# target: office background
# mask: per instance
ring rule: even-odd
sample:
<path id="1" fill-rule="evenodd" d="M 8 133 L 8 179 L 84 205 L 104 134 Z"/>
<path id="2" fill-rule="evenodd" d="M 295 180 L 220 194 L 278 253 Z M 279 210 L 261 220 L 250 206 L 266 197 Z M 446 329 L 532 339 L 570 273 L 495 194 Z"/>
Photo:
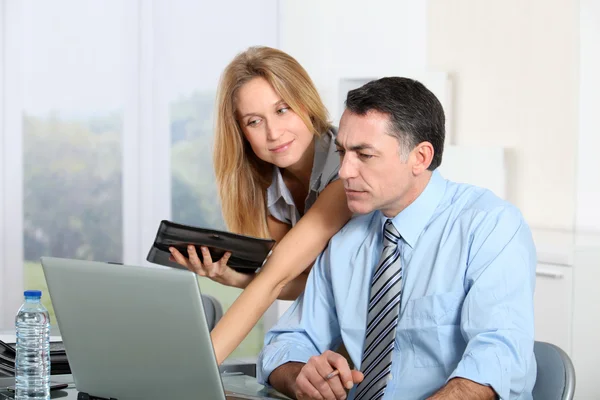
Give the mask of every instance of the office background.
<path id="1" fill-rule="evenodd" d="M 578 374 L 579 398 L 600 398 L 600 388 L 593 383 L 595 354 L 588 351 L 600 329 L 596 283 L 600 278 L 600 157 L 596 154 L 600 144 L 600 0 L 424 0 L 302 0 L 204 1 L 178 0 L 32 1 L 0 0 L 0 330 L 11 330 L 23 288 L 45 288 L 38 259 L 43 255 L 143 264 L 161 218 L 185 223 L 223 228 L 212 174 L 211 151 L 213 101 L 220 72 L 236 53 L 257 43 L 280 48 L 295 57 L 308 71 L 322 95 L 335 123 L 339 118 L 346 89 L 386 74 L 416 77 L 435 90 L 448 112 L 448 150 L 441 170 L 448 177 L 487 186 L 519 207 L 534 230 L 539 259 L 536 301 L 538 339 L 556 342 L 573 357 Z M 263 333 L 285 308 L 285 302 L 274 306 L 234 355 L 251 357 L 261 349 Z M 218 297 L 227 308 L 239 291 L 200 280 L 203 290 Z"/>

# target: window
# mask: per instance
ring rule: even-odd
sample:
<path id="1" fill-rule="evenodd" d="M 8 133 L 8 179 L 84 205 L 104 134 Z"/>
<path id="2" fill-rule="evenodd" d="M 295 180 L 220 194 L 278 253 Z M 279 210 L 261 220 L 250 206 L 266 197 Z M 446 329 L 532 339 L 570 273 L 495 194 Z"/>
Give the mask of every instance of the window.
<path id="1" fill-rule="evenodd" d="M 171 138 L 171 199 L 173 220 L 184 224 L 221 229 L 225 228 L 220 211 L 212 164 L 213 111 L 218 81 L 222 70 L 237 53 L 252 45 L 262 45 L 275 46 L 276 32 L 277 5 L 275 0 L 263 0 L 249 3 L 238 2 L 235 13 L 231 11 L 231 5 L 225 2 L 212 2 L 209 11 L 204 3 L 178 0 L 160 4 L 160 8 L 156 34 L 162 38 L 162 48 L 156 49 L 162 56 L 166 79 L 164 83 L 169 103 L 169 119 Z M 226 310 L 242 290 L 223 286 L 206 278 L 198 278 L 202 291 L 219 299 Z M 257 355 L 263 344 L 264 331 L 262 320 L 234 353 L 233 357 L 249 357 Z"/>
<path id="2" fill-rule="evenodd" d="M 143 264 L 161 218 L 187 224 L 224 229 L 217 197 L 211 158 L 214 98 L 221 71 L 237 53 L 252 45 L 277 46 L 277 0 L 222 2 L 119 0 L 102 1 L 56 0 L 48 4 L 29 0 L 0 2 L 0 90 L 0 282 L 0 331 L 14 331 L 14 316 L 22 298 L 22 288 L 41 289 L 45 294 L 43 299 L 55 320 L 39 260 L 39 256 L 50 256 Z M 199 279 L 203 292 L 214 295 L 227 308 L 241 291 Z M 264 328 L 260 324 L 233 355 L 239 357 L 256 355 L 262 346 Z"/>
<path id="3" fill-rule="evenodd" d="M 23 8 L 22 95 L 23 235 L 24 287 L 44 290 L 43 301 L 50 312 L 52 324 L 56 323 L 39 261 L 40 256 L 50 256 L 94 260 L 122 261 L 123 251 L 122 228 L 122 162 L 121 141 L 124 105 L 124 50 L 121 38 L 125 35 L 126 22 L 123 8 L 118 0 L 98 2 L 54 1 L 50 3 L 26 1 Z"/>

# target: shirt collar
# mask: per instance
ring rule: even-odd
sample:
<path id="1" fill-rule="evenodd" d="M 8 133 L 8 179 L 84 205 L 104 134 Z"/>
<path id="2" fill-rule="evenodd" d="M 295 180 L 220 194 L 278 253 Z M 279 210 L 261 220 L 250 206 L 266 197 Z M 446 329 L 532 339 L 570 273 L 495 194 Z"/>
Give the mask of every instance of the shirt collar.
<path id="1" fill-rule="evenodd" d="M 413 249 L 419 237 L 431 219 L 445 192 L 446 186 L 446 181 L 437 170 L 434 170 L 426 187 L 416 200 L 392 219 L 392 223 L 407 244 Z M 382 226 L 387 218 L 381 212 L 382 218 Z"/>
<path id="2" fill-rule="evenodd" d="M 274 165 L 273 172 L 272 181 L 270 185 L 267 190 L 267 207 L 272 207 L 281 197 L 289 205 L 294 205 L 294 202 L 292 198 L 291 194 L 288 189 L 284 182 L 280 169 Z"/>

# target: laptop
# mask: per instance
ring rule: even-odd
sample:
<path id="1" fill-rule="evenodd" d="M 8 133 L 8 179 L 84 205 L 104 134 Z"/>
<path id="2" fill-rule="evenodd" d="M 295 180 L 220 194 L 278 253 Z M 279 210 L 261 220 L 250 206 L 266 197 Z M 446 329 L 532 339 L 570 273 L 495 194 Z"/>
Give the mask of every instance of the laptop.
<path id="1" fill-rule="evenodd" d="M 162 267 L 143 267 L 101 262 L 42 257 L 41 262 L 77 390 L 95 397 L 120 400 L 139 399 L 208 399 L 212 400 L 264 398 L 245 393 L 226 393 L 215 357 L 202 303 L 201 293 L 195 275 L 191 271 Z"/>

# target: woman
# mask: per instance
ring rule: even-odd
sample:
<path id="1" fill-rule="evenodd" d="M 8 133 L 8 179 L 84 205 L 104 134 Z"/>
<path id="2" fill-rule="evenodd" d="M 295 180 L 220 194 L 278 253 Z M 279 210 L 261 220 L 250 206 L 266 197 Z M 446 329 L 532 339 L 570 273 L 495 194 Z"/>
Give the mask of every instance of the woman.
<path id="1" fill-rule="evenodd" d="M 327 120 L 327 112 L 309 76 L 296 60 L 281 51 L 265 47 L 252 47 L 235 57 L 223 73 L 218 90 L 214 158 L 214 165 L 224 219 L 230 231 L 260 237 L 270 237 L 278 242 L 259 273 L 250 275 L 237 272 L 226 266 L 230 253 L 226 253 L 221 260 L 214 262 L 206 248 L 201 248 L 201 255 L 197 254 L 193 246 L 188 249 L 189 260 L 175 249 L 171 249 L 173 259 L 201 276 L 206 276 L 220 283 L 245 289 L 210 333 L 219 365 L 237 347 L 268 308 L 277 299 L 295 299 L 304 289 L 307 275 L 313 262 L 326 246 L 329 240 L 350 218 L 342 182 L 338 180 L 339 158 L 335 153 L 334 130 Z"/>

